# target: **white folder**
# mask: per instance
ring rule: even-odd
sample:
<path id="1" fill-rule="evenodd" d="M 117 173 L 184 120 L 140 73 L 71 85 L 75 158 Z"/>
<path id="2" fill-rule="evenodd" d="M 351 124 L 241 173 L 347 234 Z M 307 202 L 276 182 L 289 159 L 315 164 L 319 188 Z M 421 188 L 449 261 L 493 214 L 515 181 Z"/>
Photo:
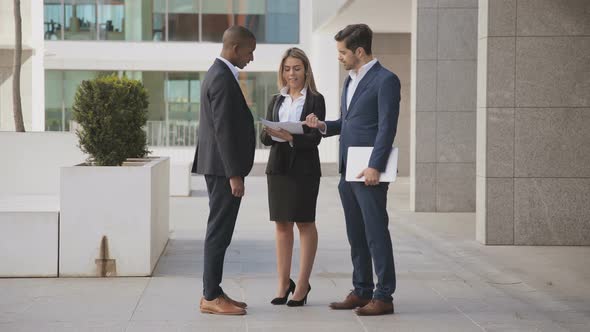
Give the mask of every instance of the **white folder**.
<path id="1" fill-rule="evenodd" d="M 348 150 L 346 168 L 346 176 L 345 178 L 347 182 L 364 182 L 365 178 L 363 177 L 357 179 L 357 177 L 362 171 L 368 167 L 369 161 L 374 147 L 349 147 Z M 379 182 L 394 182 L 396 178 L 397 173 L 398 151 L 398 147 L 393 147 L 388 159 L 385 171 L 381 172 Z"/>

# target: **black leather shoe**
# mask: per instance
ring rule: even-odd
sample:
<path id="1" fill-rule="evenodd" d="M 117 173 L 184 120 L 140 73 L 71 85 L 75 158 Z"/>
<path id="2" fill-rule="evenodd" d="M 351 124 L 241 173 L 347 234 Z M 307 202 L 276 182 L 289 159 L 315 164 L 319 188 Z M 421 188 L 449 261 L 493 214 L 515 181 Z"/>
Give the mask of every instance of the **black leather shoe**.
<path id="1" fill-rule="evenodd" d="M 288 298 L 289 293 L 294 293 L 296 285 L 292 279 L 289 279 L 289 286 L 285 293 L 284 297 L 277 297 L 272 300 L 271 299 L 271 304 L 276 305 L 282 305 L 286 303 Z"/>
<path id="2" fill-rule="evenodd" d="M 305 296 L 302 300 L 290 300 L 287 302 L 287 306 L 292 307 L 297 307 L 302 306 L 307 303 L 307 299 L 308 295 L 311 290 L 311 287 L 310 284 L 307 292 Z"/>

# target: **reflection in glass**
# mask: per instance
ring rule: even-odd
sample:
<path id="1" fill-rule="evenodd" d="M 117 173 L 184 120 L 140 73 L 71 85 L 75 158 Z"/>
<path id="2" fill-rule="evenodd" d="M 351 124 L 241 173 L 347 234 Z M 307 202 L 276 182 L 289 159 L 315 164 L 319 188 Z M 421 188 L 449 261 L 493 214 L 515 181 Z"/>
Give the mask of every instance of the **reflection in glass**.
<path id="1" fill-rule="evenodd" d="M 230 26 L 236 24 L 243 25 L 253 32 L 259 43 L 299 43 L 299 0 L 44 0 L 44 40 L 59 40 L 63 38 L 67 40 L 116 40 L 139 41 L 182 41 L 221 42 L 223 33 Z"/>
<path id="2" fill-rule="evenodd" d="M 169 33 L 168 40 L 173 41 L 199 41 L 199 6 L 198 1 L 192 0 L 168 0 L 168 21 Z"/>
<path id="3" fill-rule="evenodd" d="M 151 31 L 150 40 L 157 41 L 165 41 L 166 39 L 165 23 L 166 17 L 166 0 L 153 0 L 153 10 Z M 143 40 L 148 40 L 147 38 Z"/>
<path id="4" fill-rule="evenodd" d="M 203 9 L 202 18 L 203 22 L 202 27 L 203 30 L 202 35 L 202 41 L 221 42 L 223 34 L 223 32 L 233 24 L 233 17 L 232 12 L 233 4 L 233 0 L 202 0 L 202 11 Z"/>
<path id="5" fill-rule="evenodd" d="M 266 14 L 265 37 L 265 43 L 299 43 L 299 1 L 289 0 L 273 0 L 267 2 Z"/>
<path id="6" fill-rule="evenodd" d="M 61 0 L 44 0 L 44 40 L 61 40 L 62 20 L 63 9 L 61 5 Z"/>
<path id="7" fill-rule="evenodd" d="M 97 13 L 95 0 L 65 0 L 64 3 L 65 31 L 64 38 L 67 40 L 92 40 L 96 39 L 96 17 Z"/>
<path id="8" fill-rule="evenodd" d="M 126 4 L 125 0 L 99 0 L 99 16 L 98 20 L 99 24 L 99 39 L 104 40 L 125 40 L 125 20 Z M 133 1 L 126 1 L 129 3 L 134 4 L 140 8 L 128 8 L 131 9 L 135 9 L 135 15 L 136 14 L 141 14 L 141 1 L 137 0 Z M 139 22 L 141 25 L 141 17 L 139 17 Z M 126 40 L 134 40 L 133 38 L 129 38 Z M 131 15 L 134 11 L 129 11 Z"/>
<path id="9" fill-rule="evenodd" d="M 134 76 L 137 79 L 141 79 L 144 86 L 148 92 L 149 99 L 148 112 L 148 120 L 146 130 L 148 145 L 155 146 L 167 146 L 166 111 L 165 88 L 166 76 L 166 72 L 154 72 L 146 71 L 140 73 L 141 77 Z"/>
<path id="10" fill-rule="evenodd" d="M 259 121 L 260 118 L 265 118 L 267 106 L 273 94 L 278 93 L 276 82 L 276 74 L 272 72 L 266 73 L 240 72 L 239 77 L 240 86 L 241 88 L 247 103 L 253 115 L 255 122 L 257 142 L 257 148 L 259 149 L 266 148 L 259 142 L 259 138 L 262 127 Z"/>
<path id="11" fill-rule="evenodd" d="M 63 71 L 46 70 L 45 75 L 45 131 L 65 131 L 64 121 L 65 121 L 63 109 Z"/>
<path id="12" fill-rule="evenodd" d="M 169 140 L 168 144 L 171 146 L 187 146 L 196 145 L 196 137 L 200 108 L 200 77 L 199 73 L 194 72 L 192 73 L 169 73 L 167 83 L 168 122 L 169 136 Z"/>
<path id="13" fill-rule="evenodd" d="M 205 73 L 201 72 L 188 72 L 178 73 L 126 71 L 117 73 L 133 79 L 141 80 L 148 92 L 149 97 L 148 116 L 148 121 L 145 129 L 147 134 L 148 146 L 195 146 L 197 141 L 197 132 L 199 123 L 201 86 Z M 105 75 L 113 75 L 113 71 L 77 71 L 46 70 L 45 75 L 45 126 L 47 131 L 71 131 L 71 110 L 77 88 L 82 81 Z M 265 73 L 241 72 L 239 78 L 240 86 L 254 117 L 258 138 L 261 128 L 258 119 L 265 116 L 266 107 L 272 95 L 277 93 L 275 72 Z M 264 148 L 258 141 L 257 148 Z"/>
<path id="14" fill-rule="evenodd" d="M 255 35 L 258 42 L 262 43 L 266 41 L 265 34 L 265 0 L 233 0 L 234 25 L 235 24 L 243 26 L 247 28 Z"/>

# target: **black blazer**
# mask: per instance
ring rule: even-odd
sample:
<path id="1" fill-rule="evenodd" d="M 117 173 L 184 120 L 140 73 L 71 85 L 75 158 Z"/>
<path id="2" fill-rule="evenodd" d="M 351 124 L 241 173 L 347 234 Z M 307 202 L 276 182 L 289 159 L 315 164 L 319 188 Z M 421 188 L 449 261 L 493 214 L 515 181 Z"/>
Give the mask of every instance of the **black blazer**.
<path id="1" fill-rule="evenodd" d="M 223 61 L 216 59 L 208 71 L 201 87 L 200 121 L 198 131 L 198 140 L 192 169 L 192 173 L 230 177 L 235 176 L 247 176 L 252 169 L 254 158 L 256 136 L 252 114 L 247 105 L 239 85 L 231 71 Z"/>
<path id="2" fill-rule="evenodd" d="M 271 137 L 264 132 L 261 132 L 260 137 L 261 142 L 268 147 L 272 145 L 266 170 L 266 174 L 273 175 L 294 175 L 321 176 L 321 171 L 318 148 L 322 135 L 317 129 L 312 129 L 304 125 L 304 134 L 293 135 L 293 147 L 290 146 L 289 142 L 279 142 L 273 141 Z M 308 90 L 306 96 L 303 109 L 300 120 L 303 122 L 308 114 L 315 113 L 321 121 L 325 119 L 325 102 L 324 97 L 320 94 L 314 95 Z M 272 121 L 279 121 L 279 109 L 285 98 L 285 97 L 279 94 L 272 97 L 267 110 L 266 119 Z"/>

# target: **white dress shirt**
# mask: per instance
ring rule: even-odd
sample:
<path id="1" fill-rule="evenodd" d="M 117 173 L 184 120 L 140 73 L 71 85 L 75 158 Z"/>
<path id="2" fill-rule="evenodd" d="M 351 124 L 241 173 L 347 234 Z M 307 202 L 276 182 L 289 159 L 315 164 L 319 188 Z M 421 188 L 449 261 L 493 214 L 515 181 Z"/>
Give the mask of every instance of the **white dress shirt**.
<path id="1" fill-rule="evenodd" d="M 358 85 L 363 78 L 370 69 L 379 61 L 375 58 L 361 67 L 358 71 L 352 70 L 349 71 L 349 75 L 351 79 L 348 85 L 347 90 L 347 99 L 346 101 L 347 105 L 347 109 L 350 105 L 350 103 Z M 320 133 L 325 135 L 327 131 L 327 125 L 323 130 L 319 129 Z"/>
<path id="2" fill-rule="evenodd" d="M 288 93 L 289 87 L 285 87 L 280 90 L 280 94 L 285 97 L 280 107 L 278 112 L 279 118 L 279 122 L 299 122 L 303 109 L 305 101 L 306 93 L 307 89 L 303 88 L 300 93 L 302 94 L 294 100 L 291 97 Z"/>
<path id="3" fill-rule="evenodd" d="M 374 66 L 378 59 L 374 58 L 374 59 L 370 61 L 361 67 L 358 71 L 352 70 L 349 71 L 349 75 L 351 79 L 348 86 L 347 91 L 347 98 L 346 103 L 348 108 L 360 81 L 361 81 L 369 70 Z"/>
<path id="4" fill-rule="evenodd" d="M 218 56 L 217 59 L 219 59 L 225 63 L 229 68 L 234 76 L 237 82 L 238 81 L 239 83 L 238 76 L 238 71 L 236 67 L 230 62 L 224 58 L 220 56 Z"/>

